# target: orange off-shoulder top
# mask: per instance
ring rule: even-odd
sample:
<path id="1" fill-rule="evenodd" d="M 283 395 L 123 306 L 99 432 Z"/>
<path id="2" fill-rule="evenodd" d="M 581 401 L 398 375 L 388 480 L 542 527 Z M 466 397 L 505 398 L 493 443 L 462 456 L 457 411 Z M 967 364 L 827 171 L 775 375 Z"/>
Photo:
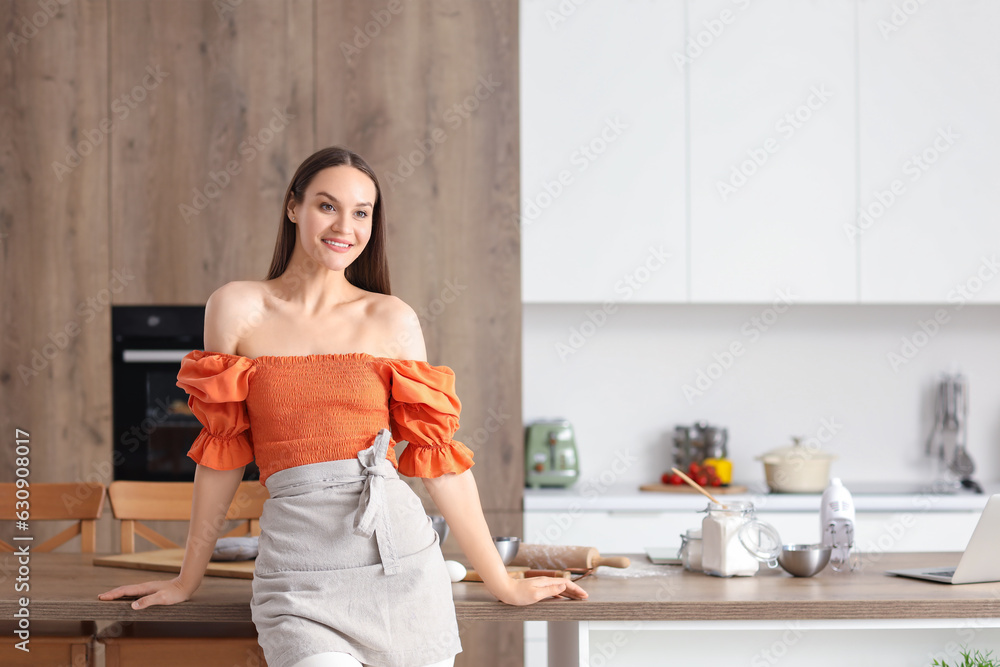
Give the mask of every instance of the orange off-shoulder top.
<path id="1" fill-rule="evenodd" d="M 187 455 L 198 463 L 217 470 L 235 469 L 256 460 L 262 484 L 273 472 L 305 464 L 352 458 L 371 445 L 380 429 L 389 427 L 392 437 L 387 458 L 400 474 L 412 477 L 438 477 L 449 472 L 460 473 L 473 466 L 473 451 L 452 437 L 458 429 L 461 405 L 454 391 L 455 374 L 447 366 L 431 366 L 427 362 L 377 357 L 364 353 L 248 357 L 195 350 L 183 357 L 176 384 L 189 394 L 188 405 L 203 427 Z M 397 461 L 393 446 L 404 439 L 408 443 Z"/>

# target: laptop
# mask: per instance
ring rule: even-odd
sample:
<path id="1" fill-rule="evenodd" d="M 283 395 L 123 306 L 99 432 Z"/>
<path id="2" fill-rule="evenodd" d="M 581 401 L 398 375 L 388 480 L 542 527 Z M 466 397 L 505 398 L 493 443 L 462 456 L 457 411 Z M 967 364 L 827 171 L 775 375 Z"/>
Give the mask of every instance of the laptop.
<path id="1" fill-rule="evenodd" d="M 886 571 L 887 574 L 950 584 L 960 584 L 993 582 L 1000 581 L 1000 558 L 997 553 L 1000 548 L 1000 494 L 995 494 L 989 498 L 986 505 L 957 567 L 922 568 Z"/>

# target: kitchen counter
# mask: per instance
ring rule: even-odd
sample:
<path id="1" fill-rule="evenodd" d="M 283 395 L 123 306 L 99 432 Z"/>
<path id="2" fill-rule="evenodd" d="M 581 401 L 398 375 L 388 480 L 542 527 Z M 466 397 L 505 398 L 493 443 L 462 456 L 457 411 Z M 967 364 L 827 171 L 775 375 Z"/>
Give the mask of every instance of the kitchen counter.
<path id="1" fill-rule="evenodd" d="M 452 585 L 459 622 L 547 620 L 549 667 L 576 667 L 593 664 L 638 666 L 673 664 L 774 664 L 771 658 L 789 654 L 788 664 L 838 665 L 857 657 L 862 640 L 866 656 L 887 655 L 896 659 L 878 664 L 900 664 L 905 651 L 918 657 L 956 637 L 997 644 L 1000 639 L 1000 583 L 951 586 L 886 576 L 883 571 L 892 568 L 955 565 L 958 553 L 890 553 L 862 555 L 863 571 L 838 574 L 829 569 L 810 579 L 796 579 L 778 570 L 764 570 L 755 577 L 724 579 L 686 572 L 676 566 L 653 566 L 643 554 L 627 553 L 633 563 L 626 569 L 602 567 L 579 582 L 590 594 L 587 600 L 549 598 L 528 606 L 511 606 L 495 600 L 481 583 L 461 582 Z M 29 591 L 15 592 L 11 575 L 0 596 L 0 614 L 11 620 L 20 607 L 19 597 L 28 597 L 31 620 L 200 621 L 250 621 L 251 580 L 206 577 L 193 599 L 180 604 L 132 610 L 127 601 L 99 601 L 96 594 L 119 585 L 171 576 L 167 573 L 92 566 L 93 555 L 40 553 L 30 556 Z M 2 572 L 17 572 L 17 556 L 7 553 L 0 557 Z M 669 646 L 672 660 L 664 660 L 663 647 Z M 726 642 L 718 642 L 719 632 L 725 632 Z"/>
<path id="2" fill-rule="evenodd" d="M 524 512 L 579 511 L 612 512 L 705 510 L 707 499 L 696 493 L 677 493 L 642 491 L 634 484 L 596 485 L 581 481 L 566 489 L 554 488 L 524 489 Z M 926 510 L 943 511 L 982 511 L 990 494 L 1000 493 L 1000 483 L 983 484 L 984 494 L 965 492 L 953 494 L 852 492 L 857 512 L 909 512 Z M 725 499 L 753 501 L 758 511 L 819 512 L 821 494 L 770 494 L 763 484 L 749 485 L 748 493 L 725 495 Z M 871 489 L 872 483 L 866 483 L 860 487 Z M 852 486 L 844 482 L 849 490 Z"/>
<path id="3" fill-rule="evenodd" d="M 471 620 L 533 620 L 556 621 L 603 620 L 660 620 L 664 621 L 713 620 L 891 619 L 972 618 L 997 618 L 1000 626 L 1000 582 L 951 586 L 885 575 L 886 569 L 956 566 L 962 554 L 946 552 L 861 554 L 862 569 L 854 573 L 838 573 L 829 568 L 812 578 L 794 578 L 779 568 L 764 568 L 754 577 L 722 578 L 684 571 L 680 566 L 651 564 L 645 554 L 601 554 L 629 556 L 630 568 L 597 567 L 595 574 L 578 582 L 590 594 L 587 600 L 554 599 L 523 607 L 499 606 L 481 583 L 463 582 L 454 585 L 454 597 L 461 617 Z"/>
<path id="4" fill-rule="evenodd" d="M 684 620 L 1000 618 L 1000 583 L 949 586 L 886 576 L 884 569 L 956 565 L 961 554 L 947 553 L 890 553 L 862 555 L 863 571 L 837 574 L 828 568 L 814 578 L 794 579 L 780 570 L 763 570 L 757 576 L 726 579 L 687 572 L 676 566 L 652 565 L 644 554 L 627 553 L 633 564 L 624 569 L 601 567 L 579 582 L 590 594 L 586 601 L 551 598 L 525 607 L 506 605 L 493 598 L 481 583 L 461 582 L 452 585 L 458 619 L 473 621 Z M 27 596 L 32 620 L 145 620 L 250 621 L 251 580 L 206 577 L 191 601 L 133 611 L 127 601 L 99 601 L 96 594 L 117 586 L 171 576 L 162 572 L 92 566 L 93 554 L 31 554 L 28 592 L 15 592 L 13 584 L 0 591 L 0 615 L 11 619 L 18 608 L 18 598 Z M 16 571 L 16 555 L 8 553 L 0 557 L 0 566 L 7 572 Z"/>
<path id="5" fill-rule="evenodd" d="M 547 667 L 579 667 L 586 665 L 633 667 L 704 664 L 765 666 L 806 665 L 813 667 L 840 667 L 845 664 L 929 665 L 933 656 L 957 665 L 961 646 L 994 649 L 1000 645 L 1000 582 L 952 586 L 885 575 L 887 569 L 956 565 L 960 553 L 861 553 L 862 571 L 839 574 L 828 568 L 814 578 L 794 578 L 780 570 L 762 569 L 756 576 L 725 579 L 685 571 L 678 567 L 651 565 L 643 554 L 627 554 L 633 563 L 623 571 L 600 566 L 593 577 L 579 580 L 590 597 L 586 600 L 547 600 L 511 612 L 517 618 L 546 620 Z M 456 605 L 461 596 L 466 617 L 487 620 L 496 612 L 484 601 L 481 608 L 467 607 L 475 584 L 460 584 L 456 591 Z"/>

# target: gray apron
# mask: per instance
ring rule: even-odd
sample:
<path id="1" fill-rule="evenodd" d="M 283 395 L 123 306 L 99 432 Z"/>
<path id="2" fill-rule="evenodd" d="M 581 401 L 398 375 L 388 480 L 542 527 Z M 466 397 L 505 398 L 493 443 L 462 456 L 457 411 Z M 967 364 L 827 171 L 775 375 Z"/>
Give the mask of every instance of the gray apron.
<path id="1" fill-rule="evenodd" d="M 391 432 L 382 428 L 372 445 L 352 459 L 307 464 L 284 469 L 269 476 L 265 483 L 271 497 L 265 501 L 260 522 L 261 532 L 252 588 L 251 613 L 268 667 L 288 667 L 309 655 L 330 651 L 347 652 L 364 664 L 380 667 L 421 667 L 449 658 L 462 651 L 449 576 L 436 533 L 418 497 L 386 458 Z"/>

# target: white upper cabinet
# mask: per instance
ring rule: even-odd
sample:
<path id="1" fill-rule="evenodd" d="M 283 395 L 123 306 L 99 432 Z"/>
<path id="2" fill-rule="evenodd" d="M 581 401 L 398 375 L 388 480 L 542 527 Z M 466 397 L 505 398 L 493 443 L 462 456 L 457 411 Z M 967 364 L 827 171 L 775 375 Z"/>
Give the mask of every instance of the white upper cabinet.
<path id="1" fill-rule="evenodd" d="M 691 0 L 688 4 L 688 56 L 690 105 L 691 297 L 694 302 L 770 302 L 785 295 L 796 302 L 841 303 L 857 301 L 857 249 L 842 227 L 851 220 L 857 195 L 855 6 L 851 0 Z"/>
<path id="2" fill-rule="evenodd" d="M 522 298 L 524 302 L 678 302 L 687 301 L 687 269 L 684 84 L 683 74 L 671 58 L 682 49 L 684 34 L 684 3 L 677 0 L 592 0 L 582 3 L 565 0 L 540 1 L 522 0 L 520 18 L 521 182 Z"/>
<path id="3" fill-rule="evenodd" d="M 1000 303 L 1000 214 L 1000 2 L 985 0 L 926 2 L 890 0 L 859 0 L 860 104 L 860 214 L 852 224 L 861 241 L 861 301 L 868 303 L 944 302 L 949 303 Z"/>
<path id="4" fill-rule="evenodd" d="M 1000 303 L 1000 0 L 521 0 L 521 188 L 522 292 L 524 302 L 805 303 Z"/>

